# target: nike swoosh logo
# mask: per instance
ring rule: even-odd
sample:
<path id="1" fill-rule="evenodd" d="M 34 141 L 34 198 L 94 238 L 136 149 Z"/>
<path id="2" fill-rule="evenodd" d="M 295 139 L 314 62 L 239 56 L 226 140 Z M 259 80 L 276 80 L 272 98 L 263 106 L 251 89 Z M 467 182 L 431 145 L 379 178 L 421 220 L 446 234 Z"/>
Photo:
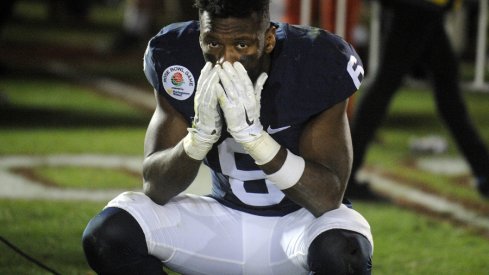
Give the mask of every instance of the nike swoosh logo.
<path id="1" fill-rule="evenodd" d="M 286 126 L 278 128 L 271 128 L 271 126 L 268 126 L 267 131 L 270 135 L 280 132 L 287 129 L 291 127 L 290 125 L 288 126 Z"/>
<path id="2" fill-rule="evenodd" d="M 244 109 L 245 111 L 245 118 L 248 125 L 251 126 L 254 122 L 254 120 L 250 120 L 248 116 L 246 108 Z"/>

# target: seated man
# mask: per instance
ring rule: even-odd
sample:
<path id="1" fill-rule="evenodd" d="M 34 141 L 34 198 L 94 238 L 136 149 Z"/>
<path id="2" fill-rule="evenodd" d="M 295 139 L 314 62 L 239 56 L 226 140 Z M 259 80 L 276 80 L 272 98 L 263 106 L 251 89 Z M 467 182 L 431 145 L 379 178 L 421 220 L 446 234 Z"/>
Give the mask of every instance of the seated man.
<path id="1" fill-rule="evenodd" d="M 145 55 L 144 71 L 156 94 L 157 106 L 148 128 L 145 141 L 145 157 L 143 165 L 144 193 L 126 192 L 113 199 L 102 212 L 90 221 L 83 235 L 83 247 L 90 266 L 99 274 L 164 274 L 163 266 L 183 274 L 370 274 L 373 243 L 369 223 L 343 199 L 352 164 L 352 148 L 346 110 L 347 100 L 359 87 L 363 77 L 361 61 L 351 46 L 339 37 L 320 29 L 269 22 L 269 0 L 196 0 L 200 20 L 169 25 L 150 41 Z M 181 193 L 194 181 L 202 161 L 211 169 L 213 187 L 211 196 L 199 196 Z"/>

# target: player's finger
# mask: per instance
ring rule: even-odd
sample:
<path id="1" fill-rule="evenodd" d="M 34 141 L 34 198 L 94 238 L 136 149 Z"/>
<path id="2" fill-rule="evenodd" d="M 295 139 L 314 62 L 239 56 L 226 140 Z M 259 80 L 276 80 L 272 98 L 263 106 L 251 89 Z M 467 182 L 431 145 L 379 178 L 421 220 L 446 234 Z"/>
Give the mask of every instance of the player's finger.
<path id="1" fill-rule="evenodd" d="M 206 102 L 208 105 L 209 106 L 214 109 L 217 105 L 216 89 L 216 85 L 219 85 L 219 79 L 218 72 L 218 68 L 214 68 L 214 71 L 210 81 L 210 85 L 208 93 L 206 97 Z"/>
<path id="2" fill-rule="evenodd" d="M 240 94 L 244 87 L 242 82 L 241 81 L 237 71 L 236 70 L 230 62 L 227 61 L 223 63 L 222 67 L 223 69 L 227 74 L 229 78 L 233 83 L 235 89 L 238 90 L 238 91 Z"/>
<path id="3" fill-rule="evenodd" d="M 208 100 L 208 104 L 213 110 L 217 110 L 218 101 L 217 100 L 217 86 L 221 86 L 220 85 L 217 81 L 216 83 L 214 83 L 210 93 L 209 92 Z"/>
<path id="4" fill-rule="evenodd" d="M 255 84 L 254 90 L 256 95 L 261 94 L 262 89 L 268 78 L 268 77 L 267 73 L 263 72 L 258 78 Z"/>
<path id="5" fill-rule="evenodd" d="M 221 84 L 217 83 L 215 87 L 216 94 L 217 98 L 217 100 L 220 106 L 226 106 L 228 101 L 228 99 L 224 90 L 224 89 Z"/>
<path id="6" fill-rule="evenodd" d="M 233 66 L 236 72 L 239 79 L 240 79 L 240 83 L 243 83 L 245 89 L 243 90 L 248 91 L 253 91 L 253 84 L 246 70 L 243 65 L 239 62 L 234 62 Z"/>
<path id="7" fill-rule="evenodd" d="M 202 69 L 197 83 L 197 94 L 202 88 L 203 84 L 207 78 L 209 73 L 210 72 L 212 68 L 212 63 L 208 61 Z"/>
<path id="8" fill-rule="evenodd" d="M 205 77 L 211 70 L 213 66 L 211 62 L 206 62 L 206 63 L 202 70 L 201 71 L 201 77 Z"/>
<path id="9" fill-rule="evenodd" d="M 231 101 L 235 101 L 237 98 L 236 88 L 227 71 L 226 72 L 223 68 L 219 68 L 218 71 L 219 77 L 225 92 L 227 96 Z"/>
<path id="10" fill-rule="evenodd" d="M 222 64 L 223 71 L 224 70 L 233 80 L 238 78 L 236 71 L 232 64 L 229 62 L 227 61 Z"/>
<path id="11" fill-rule="evenodd" d="M 202 90 L 199 92 L 209 94 L 207 93 L 212 93 L 212 86 L 218 83 L 219 79 L 217 71 L 217 68 L 213 68 L 209 73 L 208 77 L 203 81 L 202 86 L 200 90 Z"/>

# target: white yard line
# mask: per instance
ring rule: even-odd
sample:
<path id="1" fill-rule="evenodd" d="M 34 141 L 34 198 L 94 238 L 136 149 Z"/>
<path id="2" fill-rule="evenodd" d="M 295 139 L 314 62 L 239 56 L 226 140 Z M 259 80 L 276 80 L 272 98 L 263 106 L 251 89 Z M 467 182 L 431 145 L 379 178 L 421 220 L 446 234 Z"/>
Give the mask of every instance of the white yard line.
<path id="1" fill-rule="evenodd" d="M 121 168 L 136 172 L 140 172 L 142 162 L 142 158 L 125 156 L 91 155 L 54 155 L 50 156 L 12 156 L 0 157 L 0 198 L 44 199 L 53 200 L 76 200 L 107 201 L 113 198 L 120 193 L 127 190 L 102 190 L 62 188 L 47 186 L 11 172 L 10 169 L 15 168 L 29 168 L 39 166 L 68 166 L 108 168 Z M 207 169 L 202 167 L 196 179 L 196 182 L 185 192 L 196 194 L 208 194 L 210 191 L 210 176 Z"/>
<path id="2" fill-rule="evenodd" d="M 417 205 L 441 215 L 449 217 L 457 221 L 477 227 L 486 231 L 489 233 L 489 217 L 475 211 L 466 208 L 460 204 L 446 199 L 403 184 L 383 176 L 378 173 L 370 171 L 361 171 L 359 177 L 362 181 L 366 181 L 371 184 L 373 189 L 387 195 L 393 199 L 399 199 Z"/>

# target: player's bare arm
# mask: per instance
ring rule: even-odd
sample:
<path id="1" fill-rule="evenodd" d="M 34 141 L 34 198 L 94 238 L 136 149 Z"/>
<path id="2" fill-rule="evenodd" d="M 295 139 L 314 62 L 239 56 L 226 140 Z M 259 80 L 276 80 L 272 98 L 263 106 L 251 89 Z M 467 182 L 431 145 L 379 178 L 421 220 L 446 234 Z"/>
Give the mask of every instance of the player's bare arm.
<path id="1" fill-rule="evenodd" d="M 345 101 L 337 104 L 331 108 L 325 111 L 308 123 L 302 134 L 300 142 L 300 155 L 305 161 L 304 171 L 300 177 L 299 181 L 289 188 L 282 190 L 289 198 L 307 209 L 317 217 L 330 210 L 337 208 L 341 203 L 348 179 L 351 168 L 352 158 L 352 148 L 348 122 L 345 110 L 347 105 Z M 272 174 L 276 172 L 283 166 L 288 153 L 284 148 L 282 148 L 272 160 L 261 167 L 267 174 Z"/>
<path id="2" fill-rule="evenodd" d="M 155 203 L 164 204 L 170 199 L 186 189 L 195 178 L 201 163 L 215 142 L 219 139 L 222 126 L 221 118 L 217 108 L 218 104 L 214 89 L 218 81 L 217 69 L 214 69 L 212 64 L 208 62 L 201 71 L 194 100 L 194 118 L 190 129 L 184 118 L 162 97 L 156 91 L 157 107 L 149 125 L 145 141 L 145 159 L 143 165 L 144 191 Z"/>
<path id="3" fill-rule="evenodd" d="M 156 92 L 157 106 L 147 129 L 144 145 L 143 177 L 144 181 L 144 192 L 154 201 L 159 204 L 163 204 L 173 197 L 187 188 L 195 178 L 201 163 L 201 162 L 191 158 L 185 153 L 182 142 L 182 139 L 186 136 L 188 124 L 181 115 L 174 110 L 162 96 Z"/>

